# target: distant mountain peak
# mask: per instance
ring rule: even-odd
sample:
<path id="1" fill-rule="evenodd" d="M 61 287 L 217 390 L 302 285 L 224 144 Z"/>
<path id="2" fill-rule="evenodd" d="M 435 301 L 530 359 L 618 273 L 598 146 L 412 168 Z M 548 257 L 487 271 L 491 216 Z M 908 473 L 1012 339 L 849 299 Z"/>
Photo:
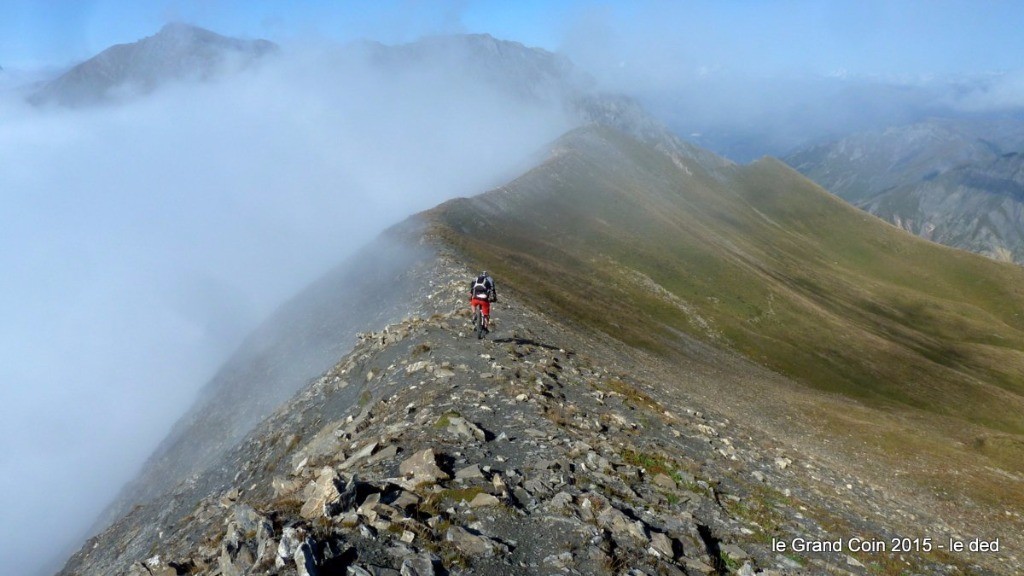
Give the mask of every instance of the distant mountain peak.
<path id="1" fill-rule="evenodd" d="M 223 36 L 214 32 L 186 23 L 174 22 L 165 25 L 155 34 L 132 43 L 114 45 L 43 86 L 28 99 L 35 104 L 55 103 L 73 107 L 105 103 L 127 93 L 147 93 L 167 82 L 177 80 L 206 80 L 232 68 L 244 67 L 276 49 L 276 45 L 266 40 L 245 40 Z"/>
<path id="2" fill-rule="evenodd" d="M 206 33 L 215 34 L 200 27 L 181 21 L 173 21 L 165 24 L 160 30 L 157 35 L 165 34 L 202 33 Z"/>
<path id="3" fill-rule="evenodd" d="M 266 40 L 246 40 L 225 36 L 204 28 L 184 22 L 168 22 L 155 35 L 142 39 L 134 44 L 158 41 L 167 42 L 173 42 L 183 47 L 196 44 L 210 44 L 231 49 L 241 49 L 254 48 L 258 50 L 264 50 L 273 49 L 274 44 Z"/>

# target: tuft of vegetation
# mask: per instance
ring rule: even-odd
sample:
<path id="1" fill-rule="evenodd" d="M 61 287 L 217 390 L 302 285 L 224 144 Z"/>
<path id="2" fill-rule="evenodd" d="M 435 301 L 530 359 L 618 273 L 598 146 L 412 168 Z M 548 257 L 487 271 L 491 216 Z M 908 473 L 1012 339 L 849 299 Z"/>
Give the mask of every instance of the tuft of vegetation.
<path id="1" fill-rule="evenodd" d="M 559 403 L 553 403 L 543 405 L 543 416 L 558 426 L 564 428 L 570 427 L 572 421 L 578 410 L 577 407 L 571 404 Z"/>
<path id="2" fill-rule="evenodd" d="M 771 541 L 772 536 L 779 534 L 786 518 L 780 511 L 778 507 L 780 504 L 787 503 L 788 499 L 779 492 L 767 486 L 755 486 L 754 491 L 739 501 L 725 500 L 727 508 L 732 515 L 754 524 L 758 529 L 753 538 L 758 542 L 767 543 Z"/>
<path id="3" fill-rule="evenodd" d="M 441 514 L 445 507 L 462 501 L 469 502 L 478 495 L 486 491 L 480 487 L 468 487 L 466 488 L 451 488 L 432 493 L 428 496 L 419 504 L 418 511 L 426 514 L 430 516 L 436 516 Z"/>
<path id="4" fill-rule="evenodd" d="M 660 474 L 671 475 L 675 470 L 675 466 L 667 459 L 659 455 L 639 452 L 632 450 L 625 450 L 621 455 L 624 461 L 628 464 L 642 468 L 649 474 L 653 475 Z"/>
<path id="5" fill-rule="evenodd" d="M 643 391 L 628 383 L 617 378 L 610 378 L 604 384 L 604 388 L 624 397 L 628 403 L 635 407 L 642 408 L 660 415 L 664 410 L 661 405 Z"/>
<path id="6" fill-rule="evenodd" d="M 440 429 L 444 429 L 448 427 L 451 423 L 451 418 L 461 417 L 460 413 L 456 411 L 450 411 L 441 415 L 435 423 L 433 428 Z"/>
<path id="7" fill-rule="evenodd" d="M 364 389 L 359 396 L 357 402 L 360 407 L 364 407 L 369 404 L 372 400 L 372 395 L 368 389 Z"/>

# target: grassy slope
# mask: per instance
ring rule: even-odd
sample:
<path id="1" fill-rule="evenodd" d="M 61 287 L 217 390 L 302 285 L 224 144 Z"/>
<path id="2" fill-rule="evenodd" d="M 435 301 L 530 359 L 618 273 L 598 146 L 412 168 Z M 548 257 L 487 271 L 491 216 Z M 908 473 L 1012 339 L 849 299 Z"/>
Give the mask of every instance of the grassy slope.
<path id="1" fill-rule="evenodd" d="M 438 234 L 541 303 L 581 323 L 598 328 L 630 344 L 667 355 L 675 354 L 675 329 L 729 346 L 753 359 L 817 388 L 839 392 L 887 407 L 909 406 L 1019 435 L 1024 428 L 1024 270 L 922 241 L 840 202 L 780 162 L 769 160 L 725 170 L 718 179 L 691 164 L 671 159 L 617 133 L 602 129 L 585 129 L 566 136 L 549 161 L 503 188 L 475 198 L 451 201 L 428 213 Z"/>

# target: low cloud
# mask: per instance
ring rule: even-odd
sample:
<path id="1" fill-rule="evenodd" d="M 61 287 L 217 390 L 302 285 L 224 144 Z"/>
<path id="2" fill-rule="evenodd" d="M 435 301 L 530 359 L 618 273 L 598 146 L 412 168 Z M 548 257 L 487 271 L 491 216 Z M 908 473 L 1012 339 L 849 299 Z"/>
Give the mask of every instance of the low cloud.
<path id="1" fill-rule="evenodd" d="M 0 386 L 4 413 L 0 417 L 0 505 L 5 511 L 0 552 L 10 573 L 31 574 L 52 559 L 56 550 L 75 545 L 103 506 L 130 477 L 234 346 L 280 303 L 391 224 L 449 198 L 480 192 L 514 176 L 528 158 L 570 126 L 561 110 L 499 93 L 486 83 L 461 75 L 458 62 L 437 62 L 401 72 L 382 72 L 360 52 L 328 45 L 285 50 L 257 68 L 217 82 L 168 86 L 149 96 L 115 105 L 81 110 L 31 108 L 6 89 L 0 102 L 0 190 L 2 194 L 0 268 L 6 273 L 0 300 Z"/>
<path id="2" fill-rule="evenodd" d="M 983 113 L 994 112 L 1019 111 L 1024 110 L 1024 69 L 1011 72 L 990 74 L 971 82 L 957 83 L 946 97 L 946 103 L 952 108 L 968 112 Z"/>
<path id="3" fill-rule="evenodd" d="M 1019 35 L 1004 27 L 1020 10 L 1011 4 L 980 16 L 972 3 L 953 1 L 923 15 L 921 11 L 880 1 L 828 3 L 788 0 L 782 3 L 648 2 L 581 8 L 566 25 L 561 50 L 595 77 L 602 88 L 632 94 L 682 136 L 742 162 L 767 154 L 784 155 L 795 148 L 861 131 L 920 121 L 928 117 L 1017 112 L 1024 110 L 1024 71 L 1008 71 L 1021 65 L 1011 57 Z"/>

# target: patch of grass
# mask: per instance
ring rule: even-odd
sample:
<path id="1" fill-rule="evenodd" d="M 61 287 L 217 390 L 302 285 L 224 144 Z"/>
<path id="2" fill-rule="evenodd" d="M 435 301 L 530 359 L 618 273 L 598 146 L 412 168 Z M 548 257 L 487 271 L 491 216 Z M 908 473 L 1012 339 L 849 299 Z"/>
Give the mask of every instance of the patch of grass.
<path id="1" fill-rule="evenodd" d="M 772 536 L 779 533 L 784 522 L 785 518 L 776 506 L 785 501 L 785 497 L 780 493 L 770 488 L 763 486 L 756 486 L 753 492 L 739 501 L 726 500 L 726 507 L 732 515 L 752 523 L 758 527 L 759 531 L 755 533 L 755 540 L 763 543 L 770 542 Z"/>
<path id="2" fill-rule="evenodd" d="M 364 407 L 369 404 L 372 400 L 372 395 L 368 390 L 364 389 L 359 396 L 357 401 L 359 406 Z"/>
<path id="3" fill-rule="evenodd" d="M 906 480 L 948 502 L 960 502 L 962 507 L 990 509 L 994 511 L 972 529 L 978 531 L 999 519 L 1010 520 L 1003 516 L 1003 510 L 1024 510 L 1024 493 L 1014 475 L 1002 471 L 1020 470 L 1021 462 L 1012 457 L 1019 437 L 1001 434 L 991 434 L 976 426 L 964 425 L 961 421 L 951 418 L 941 421 L 923 420 L 918 416 L 901 414 L 889 415 L 861 407 L 857 408 L 846 406 L 842 411 L 815 409 L 809 415 L 825 429 L 853 439 L 859 450 L 870 449 L 874 463 L 871 468 L 886 470 L 899 470 Z M 913 460 L 908 464 L 905 454 L 914 454 Z"/>
<path id="4" fill-rule="evenodd" d="M 441 514 L 445 507 L 463 501 L 469 502 L 479 494 L 486 492 L 485 488 L 479 487 L 468 487 L 466 488 L 451 488 L 432 493 L 424 498 L 417 508 L 418 512 L 423 513 L 429 516 L 437 516 Z"/>
<path id="5" fill-rule="evenodd" d="M 708 485 L 702 484 L 695 479 L 693 480 L 685 479 L 675 475 L 672 477 L 675 478 L 678 486 L 682 489 L 692 493 L 710 497 L 715 497 L 714 489 Z"/>
<path id="6" fill-rule="evenodd" d="M 212 548 L 218 548 L 221 544 L 226 536 L 226 530 L 222 529 L 218 529 L 207 541 L 208 546 Z"/>
<path id="7" fill-rule="evenodd" d="M 787 552 L 782 554 L 790 560 L 799 565 L 802 566 L 806 564 L 806 559 L 792 552 Z"/>
<path id="8" fill-rule="evenodd" d="M 439 494 L 443 501 L 459 502 L 463 501 L 470 502 L 478 495 L 486 491 L 480 487 L 469 487 L 467 488 L 455 488 L 443 490 Z"/>
<path id="9" fill-rule="evenodd" d="M 273 501 L 269 507 L 283 517 L 293 518 L 299 517 L 304 502 L 293 495 L 288 495 Z"/>
<path id="10" fill-rule="evenodd" d="M 435 423 L 434 426 L 435 429 L 444 429 L 448 427 L 451 423 L 451 418 L 461 417 L 460 413 L 456 411 L 450 411 L 441 415 Z"/>
<path id="11" fill-rule="evenodd" d="M 558 426 L 565 428 L 571 425 L 574 416 L 578 410 L 573 404 L 552 403 L 543 405 L 543 415 L 549 420 Z"/>
<path id="12" fill-rule="evenodd" d="M 616 553 L 616 549 L 604 555 L 602 565 L 606 572 L 610 574 L 621 574 L 628 570 L 632 564 L 626 557 Z"/>
<path id="13" fill-rule="evenodd" d="M 970 444 L 972 449 L 992 459 L 1001 465 L 1011 469 L 1024 460 L 1024 438 L 1002 434 L 985 434 L 976 437 Z"/>
<path id="14" fill-rule="evenodd" d="M 604 382 L 604 388 L 618 394 L 623 396 L 629 403 L 636 407 L 641 407 L 650 411 L 660 414 L 664 411 L 660 404 L 640 389 L 617 378 L 611 378 Z"/>
<path id="15" fill-rule="evenodd" d="M 638 452 L 633 450 L 625 450 L 621 455 L 624 461 L 628 464 L 642 468 L 650 475 L 662 474 L 671 475 L 675 469 L 674 464 L 670 461 L 662 456 L 655 454 Z"/>
<path id="16" fill-rule="evenodd" d="M 445 541 L 441 540 L 436 550 L 441 558 L 442 565 L 450 568 L 454 567 L 463 570 L 470 568 L 471 564 L 471 559 L 467 555 Z"/>
<path id="17" fill-rule="evenodd" d="M 902 576 L 906 574 L 918 574 L 925 573 L 929 563 L 955 566 L 958 574 L 976 574 L 968 565 L 968 558 L 933 548 L 930 552 L 916 551 L 912 553 L 876 552 L 850 553 L 856 559 L 866 566 L 871 573 L 887 576 Z M 866 533 L 861 529 L 852 525 L 848 520 L 827 509 L 805 502 L 804 506 L 810 508 L 813 515 L 828 533 L 836 535 L 856 535 L 864 540 L 876 540 L 889 541 L 880 534 Z"/>
<path id="18" fill-rule="evenodd" d="M 726 552 L 721 552 L 721 558 L 722 562 L 725 568 L 731 572 L 736 572 L 742 567 L 743 563 L 739 560 L 732 557 Z"/>

